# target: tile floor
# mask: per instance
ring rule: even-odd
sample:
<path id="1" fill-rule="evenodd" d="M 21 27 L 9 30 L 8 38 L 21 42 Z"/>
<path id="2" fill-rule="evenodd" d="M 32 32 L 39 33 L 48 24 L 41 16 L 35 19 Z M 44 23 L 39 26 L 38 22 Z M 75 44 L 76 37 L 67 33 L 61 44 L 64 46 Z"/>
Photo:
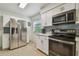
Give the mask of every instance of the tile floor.
<path id="1" fill-rule="evenodd" d="M 45 54 L 44 54 L 38 50 L 36 49 L 35 44 L 34 45 L 31 41 L 31 43 L 27 44 L 28 45 L 14 50 L 8 50 L 0 51 L 0 56 L 45 56 Z"/>

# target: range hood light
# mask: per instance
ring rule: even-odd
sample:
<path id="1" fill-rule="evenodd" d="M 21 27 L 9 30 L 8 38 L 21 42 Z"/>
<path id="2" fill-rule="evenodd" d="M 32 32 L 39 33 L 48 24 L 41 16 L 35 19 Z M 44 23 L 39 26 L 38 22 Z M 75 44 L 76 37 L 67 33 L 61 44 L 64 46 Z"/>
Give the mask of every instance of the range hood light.
<path id="1" fill-rule="evenodd" d="M 20 8 L 24 8 L 27 4 L 28 3 L 20 3 L 19 6 Z"/>

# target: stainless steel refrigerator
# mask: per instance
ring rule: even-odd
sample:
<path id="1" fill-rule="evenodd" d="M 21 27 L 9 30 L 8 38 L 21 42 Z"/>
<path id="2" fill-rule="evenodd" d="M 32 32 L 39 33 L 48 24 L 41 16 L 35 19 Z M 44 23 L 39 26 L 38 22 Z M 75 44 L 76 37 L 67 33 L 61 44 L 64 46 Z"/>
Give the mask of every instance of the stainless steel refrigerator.
<path id="1" fill-rule="evenodd" d="M 21 20 L 16 21 L 15 19 L 11 19 L 10 22 L 10 42 L 9 40 L 10 44 L 10 49 L 13 49 L 21 47 L 26 45 L 27 43 L 27 38 L 26 40 L 27 36 L 26 33 L 27 35 L 27 29 L 25 25 L 26 25 L 26 22 Z"/>
<path id="2" fill-rule="evenodd" d="M 19 32 L 18 30 L 19 38 L 19 47 L 23 46 L 27 44 L 27 32 L 26 21 L 20 20 L 18 20 L 18 26 Z"/>

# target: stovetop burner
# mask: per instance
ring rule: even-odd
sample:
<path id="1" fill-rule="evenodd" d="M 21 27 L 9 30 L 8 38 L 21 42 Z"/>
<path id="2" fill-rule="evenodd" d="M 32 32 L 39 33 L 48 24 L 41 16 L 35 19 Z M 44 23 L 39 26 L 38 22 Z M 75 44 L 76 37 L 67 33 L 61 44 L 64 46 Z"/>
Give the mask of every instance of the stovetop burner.
<path id="1" fill-rule="evenodd" d="M 52 35 L 50 36 L 49 37 L 49 38 L 53 38 L 61 40 L 69 41 L 74 42 L 75 41 L 75 37 L 71 36 L 73 37 L 69 37 L 61 35 Z"/>

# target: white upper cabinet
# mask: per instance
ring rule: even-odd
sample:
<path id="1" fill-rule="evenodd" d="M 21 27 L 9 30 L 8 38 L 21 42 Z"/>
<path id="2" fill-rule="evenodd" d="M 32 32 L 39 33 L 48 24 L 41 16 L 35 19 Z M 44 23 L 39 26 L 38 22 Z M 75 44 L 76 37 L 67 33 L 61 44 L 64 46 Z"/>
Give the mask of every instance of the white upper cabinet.
<path id="1" fill-rule="evenodd" d="M 42 26 L 52 26 L 52 12 L 51 11 L 41 14 L 41 22 Z"/>
<path id="2" fill-rule="evenodd" d="M 71 10 L 76 8 L 75 5 L 75 3 L 68 3 L 63 5 L 58 7 L 58 9 L 60 13 L 63 12 Z"/>
<path id="3" fill-rule="evenodd" d="M 76 6 L 76 23 L 79 23 L 79 3 L 77 3 Z"/>
<path id="4" fill-rule="evenodd" d="M 76 9 L 75 4 L 76 3 L 69 3 L 60 5 L 59 6 L 49 11 L 50 12 L 51 11 L 51 14 L 52 16 L 60 13 L 74 9 Z"/>
<path id="5" fill-rule="evenodd" d="M 46 23 L 47 21 L 46 25 L 47 24 L 46 26 L 52 26 L 52 14 L 50 10 L 48 13 L 47 11 L 47 18 Z"/>
<path id="6" fill-rule="evenodd" d="M 42 15 L 41 13 L 41 22 L 42 26 L 46 26 L 46 22 L 47 16 L 46 17 L 47 13 L 43 13 Z"/>

